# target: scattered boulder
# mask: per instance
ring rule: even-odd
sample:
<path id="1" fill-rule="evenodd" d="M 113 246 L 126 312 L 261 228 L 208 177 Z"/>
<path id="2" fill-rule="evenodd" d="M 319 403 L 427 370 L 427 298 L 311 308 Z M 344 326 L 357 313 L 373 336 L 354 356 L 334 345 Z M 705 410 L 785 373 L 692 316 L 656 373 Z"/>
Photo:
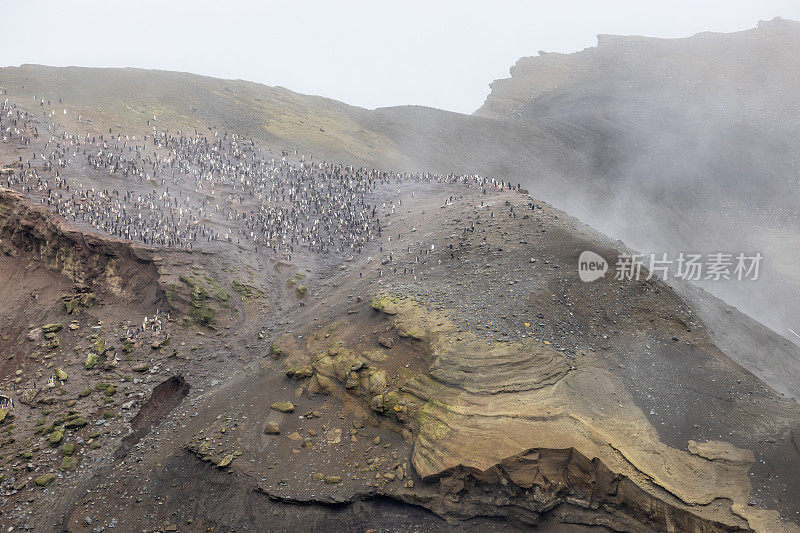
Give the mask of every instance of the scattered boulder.
<path id="1" fill-rule="evenodd" d="M 296 364 L 291 364 L 288 360 L 285 367 L 285 372 L 288 377 L 292 377 L 299 380 L 302 379 L 307 378 L 312 376 L 314 372 L 313 366 L 309 364 L 304 364 L 300 365 Z"/>
<path id="2" fill-rule="evenodd" d="M 328 430 L 325 434 L 326 439 L 329 444 L 339 444 L 341 441 L 342 430 L 339 428 L 335 428 Z"/>
<path id="3" fill-rule="evenodd" d="M 347 378 L 345 385 L 345 389 L 354 389 L 358 388 L 360 384 L 360 380 L 358 374 L 355 372 L 350 372 Z"/>
<path id="4" fill-rule="evenodd" d="M 369 379 L 369 392 L 375 395 L 384 393 L 386 391 L 387 387 L 386 379 L 384 371 L 377 371 L 372 374 Z"/>
<path id="5" fill-rule="evenodd" d="M 135 347 L 135 343 L 132 339 L 126 338 L 127 339 L 123 339 L 122 344 L 121 350 L 124 355 L 127 355 L 133 352 Z"/>
<path id="6" fill-rule="evenodd" d="M 378 344 L 382 347 L 387 349 L 391 349 L 393 345 L 393 343 L 391 339 L 384 337 L 379 337 L 378 340 Z"/>
<path id="7" fill-rule="evenodd" d="M 64 302 L 66 314 L 72 314 L 77 310 L 83 308 L 88 308 L 94 305 L 96 298 L 94 293 L 87 292 L 76 294 L 71 294 L 63 295 L 60 299 Z"/>
<path id="8" fill-rule="evenodd" d="M 288 401 L 282 401 L 271 404 L 271 409 L 281 412 L 285 413 L 289 413 L 294 412 L 295 406 L 292 402 Z"/>
<path id="9" fill-rule="evenodd" d="M 49 443 L 53 446 L 58 446 L 63 438 L 64 432 L 62 428 L 58 428 L 53 431 L 50 435 L 48 439 Z"/>
<path id="10" fill-rule="evenodd" d="M 278 423 L 274 421 L 268 421 L 264 431 L 265 434 L 274 435 L 280 434 L 280 429 Z"/>
<path id="11" fill-rule="evenodd" d="M 62 460 L 60 467 L 59 465 L 59 470 L 64 471 L 72 471 L 76 469 L 77 465 L 77 458 L 73 456 L 65 456 Z"/>
<path id="12" fill-rule="evenodd" d="M 30 405 L 38 395 L 41 389 L 26 389 L 20 394 L 19 399 L 22 404 Z"/>
<path id="13" fill-rule="evenodd" d="M 105 343 L 102 337 L 98 337 L 94 343 L 92 347 L 93 351 L 98 357 L 104 355 L 107 350 Z"/>
<path id="14" fill-rule="evenodd" d="M 78 429 L 86 426 L 88 422 L 82 418 L 78 417 L 71 420 L 69 420 L 64 423 L 64 427 L 68 429 Z"/>
<path id="15" fill-rule="evenodd" d="M 364 358 L 370 361 L 375 363 L 379 363 L 385 361 L 388 357 L 387 353 L 383 350 L 368 350 L 362 354 Z"/>
<path id="16" fill-rule="evenodd" d="M 48 486 L 55 478 L 55 474 L 49 473 L 47 474 L 41 475 L 35 478 L 34 481 L 35 485 L 42 487 Z"/>
<path id="17" fill-rule="evenodd" d="M 43 334 L 53 333 L 57 332 L 61 330 L 63 326 L 59 323 L 54 323 L 50 324 L 47 324 L 41 327 L 41 330 Z"/>
<path id="18" fill-rule="evenodd" d="M 99 361 L 99 356 L 95 353 L 91 352 L 87 354 L 87 356 L 84 365 L 87 370 L 90 370 L 96 367 Z"/>
<path id="19" fill-rule="evenodd" d="M 383 395 L 374 396 L 370 402 L 370 408 L 374 411 L 378 413 L 383 413 L 386 408 L 384 401 Z"/>
<path id="20" fill-rule="evenodd" d="M 319 374 L 315 374 L 315 378 L 321 390 L 326 391 L 330 390 L 333 385 L 333 383 L 329 377 Z"/>
<path id="21" fill-rule="evenodd" d="M 63 370 L 59 368 L 55 370 L 54 374 L 56 378 L 60 381 L 67 381 L 68 378 L 68 374 Z"/>
<path id="22" fill-rule="evenodd" d="M 54 350 L 60 347 L 60 341 L 57 337 L 53 336 L 55 337 L 49 339 L 48 342 L 42 344 L 43 347 L 49 350 Z"/>
<path id="23" fill-rule="evenodd" d="M 224 468 L 228 466 L 238 455 L 241 455 L 241 452 L 233 452 L 225 455 L 221 458 L 217 464 L 218 468 Z"/>
<path id="24" fill-rule="evenodd" d="M 394 315 L 398 313 L 398 307 L 387 294 L 374 297 L 370 302 L 371 307 L 377 311 L 382 312 L 388 315 Z"/>

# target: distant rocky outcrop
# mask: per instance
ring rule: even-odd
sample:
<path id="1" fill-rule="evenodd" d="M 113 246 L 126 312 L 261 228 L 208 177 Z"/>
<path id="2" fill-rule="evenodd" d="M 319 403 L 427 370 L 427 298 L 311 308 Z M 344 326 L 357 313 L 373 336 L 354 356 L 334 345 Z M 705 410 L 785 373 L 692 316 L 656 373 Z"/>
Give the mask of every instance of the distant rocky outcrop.
<path id="1" fill-rule="evenodd" d="M 796 117 L 800 108 L 788 90 L 800 83 L 799 59 L 796 52 L 800 44 L 800 22 L 777 18 L 770 21 L 761 21 L 755 29 L 732 33 L 702 33 L 682 39 L 665 39 L 637 36 L 597 35 L 598 46 L 570 54 L 542 52 L 537 56 L 522 57 L 511 69 L 509 78 L 495 80 L 484 104 L 474 114 L 478 116 L 500 118 L 518 117 L 525 112 L 524 106 L 551 106 L 552 110 L 566 111 L 564 104 L 599 95 L 621 102 L 635 94 L 645 100 L 660 99 L 676 90 L 681 99 L 671 102 L 677 104 L 689 101 L 708 102 L 748 120 L 784 120 Z M 785 112 L 787 117 L 760 116 L 765 106 Z"/>
<path id="2" fill-rule="evenodd" d="M 534 128 L 569 148 L 564 167 L 548 177 L 535 174 L 520 181 L 539 196 L 637 250 L 676 253 L 683 251 L 761 252 L 765 259 L 759 283 L 698 282 L 701 287 L 796 342 L 787 328 L 795 328 L 800 296 L 796 244 L 800 238 L 795 206 L 800 205 L 800 152 L 794 139 L 800 134 L 800 103 L 794 95 L 800 90 L 800 23 L 778 18 L 760 22 L 757 28 L 733 33 L 703 33 L 680 39 L 600 35 L 596 46 L 571 54 L 543 53 L 537 57 L 523 57 L 511 69 L 511 77 L 492 82 L 490 95 L 474 115 L 499 120 L 511 126 Z M 531 144 L 526 151 L 540 152 L 538 144 Z"/>

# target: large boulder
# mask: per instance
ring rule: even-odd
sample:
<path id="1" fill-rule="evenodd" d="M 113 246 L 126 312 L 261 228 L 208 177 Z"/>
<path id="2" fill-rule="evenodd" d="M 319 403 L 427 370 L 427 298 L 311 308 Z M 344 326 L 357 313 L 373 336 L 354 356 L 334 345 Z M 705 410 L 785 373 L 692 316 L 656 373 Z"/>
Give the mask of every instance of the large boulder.
<path id="1" fill-rule="evenodd" d="M 30 330 L 27 334 L 26 338 L 30 341 L 37 342 L 41 340 L 43 336 L 42 327 L 37 327 Z"/>
<path id="2" fill-rule="evenodd" d="M 35 485 L 42 487 L 49 485 L 55 478 L 55 474 L 49 473 L 47 474 L 41 475 L 35 478 L 34 481 Z"/>
<path id="3" fill-rule="evenodd" d="M 78 461 L 76 457 L 72 456 L 65 456 L 62 460 L 59 470 L 64 471 L 72 471 L 76 469 Z"/>
<path id="4" fill-rule="evenodd" d="M 99 361 L 99 356 L 95 353 L 91 352 L 87 354 L 87 356 L 84 365 L 84 367 L 88 370 L 94 369 L 97 365 Z"/>
<path id="5" fill-rule="evenodd" d="M 65 421 L 64 427 L 68 429 L 78 429 L 86 426 L 88 422 L 82 418 L 78 417 L 71 420 Z"/>
<path id="6" fill-rule="evenodd" d="M 271 409 L 281 412 L 286 413 L 290 413 L 295 410 L 295 406 L 292 402 L 288 401 L 282 401 L 271 404 Z"/>
<path id="7" fill-rule="evenodd" d="M 20 394 L 19 398 L 20 402 L 27 405 L 31 405 L 34 400 L 38 395 L 41 389 L 26 389 Z"/>
<path id="8" fill-rule="evenodd" d="M 57 428 L 52 432 L 48 438 L 49 443 L 54 447 L 59 445 L 63 438 L 64 432 L 63 428 Z"/>
<path id="9" fill-rule="evenodd" d="M 42 326 L 41 329 L 42 333 L 46 334 L 49 333 L 54 333 L 60 331 L 62 328 L 62 324 L 58 323 L 50 323 L 52 324 L 47 324 Z"/>

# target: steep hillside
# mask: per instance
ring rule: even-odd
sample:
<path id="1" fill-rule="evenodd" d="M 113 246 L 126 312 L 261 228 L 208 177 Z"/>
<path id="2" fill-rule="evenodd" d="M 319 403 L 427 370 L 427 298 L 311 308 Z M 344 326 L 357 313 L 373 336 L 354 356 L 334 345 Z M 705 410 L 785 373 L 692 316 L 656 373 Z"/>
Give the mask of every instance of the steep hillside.
<path id="1" fill-rule="evenodd" d="M 481 168 L 510 173 L 520 157 L 529 168 L 559 161 L 549 170 L 570 172 L 567 155 L 560 142 L 527 125 L 509 126 L 493 120 L 416 106 L 385 108 L 371 111 L 322 97 L 302 95 L 280 87 L 270 87 L 240 80 L 224 80 L 185 73 L 132 69 L 59 68 L 36 65 L 0 68 L 0 86 L 13 101 L 23 102 L 71 130 L 93 130 L 100 133 L 111 129 L 144 133 L 192 128 L 230 131 L 254 138 L 276 152 L 282 150 L 323 157 L 327 159 L 382 168 L 466 172 Z M 532 145 L 540 148 L 535 153 L 527 149 Z"/>
<path id="2" fill-rule="evenodd" d="M 763 282 L 733 287 L 760 319 L 759 303 L 775 297 L 773 316 L 792 318 L 797 248 L 792 182 L 779 180 L 792 158 L 792 122 L 705 105 L 714 89 L 661 88 L 672 41 L 660 48 L 643 38 L 601 38 L 600 47 L 569 56 L 545 56 L 551 88 L 537 92 L 537 59 L 499 86 L 479 115 L 469 116 L 418 107 L 366 110 L 277 88 L 170 72 L 26 66 L 0 69 L 1 100 L 0 187 L 0 300 L 9 303 L 0 324 L 0 529 L 59 531 L 395 531 L 585 531 L 798 532 L 800 509 L 800 347 L 691 284 L 671 285 L 657 278 L 615 279 L 610 273 L 586 284 L 575 268 L 585 249 L 609 263 L 632 249 L 541 200 L 547 198 L 642 250 L 761 250 L 768 259 Z M 775 22 L 738 36 L 700 36 L 681 41 L 687 50 L 671 68 L 715 54 L 710 44 L 728 38 L 744 49 L 786 43 L 795 25 Z M 445 176 L 349 168 L 342 162 L 399 170 L 440 170 Z M 707 66 L 683 72 L 683 79 L 713 77 Z M 760 81 L 743 75 L 751 99 Z"/>
<path id="3" fill-rule="evenodd" d="M 81 129 L 93 126 L 100 132 L 110 127 L 125 131 L 145 133 L 163 129 L 194 128 L 205 130 L 212 128 L 236 132 L 287 149 L 298 149 L 306 153 L 326 153 L 332 157 L 366 160 L 378 156 L 392 162 L 397 156 L 397 150 L 390 140 L 375 132 L 363 130 L 358 121 L 367 111 L 326 98 L 302 95 L 280 87 L 271 87 L 240 80 L 224 80 L 184 73 L 137 69 L 96 69 L 76 67 L 55 68 L 37 65 L 0 68 L 0 85 L 17 101 L 35 104 L 49 108 L 48 101 L 57 112 L 52 119 L 74 127 L 80 115 L 83 122 Z"/>
<path id="4" fill-rule="evenodd" d="M 598 46 L 571 54 L 540 52 L 539 57 L 522 57 L 511 70 L 511 78 L 493 81 L 492 90 L 482 107 L 474 113 L 479 116 L 501 118 L 519 115 L 521 107 L 533 104 L 539 106 L 557 99 L 574 102 L 585 96 L 605 94 L 610 98 L 628 98 L 638 93 L 642 99 L 659 100 L 672 91 L 680 91 L 683 96 L 679 103 L 694 102 L 713 105 L 751 121 L 791 120 L 798 117 L 799 104 L 785 91 L 800 82 L 796 50 L 800 43 L 800 23 L 778 18 L 771 21 L 760 21 L 757 28 L 735 33 L 703 33 L 683 39 L 662 39 L 634 36 L 598 35 Z M 762 112 L 769 108 L 786 116 L 762 116 Z"/>
<path id="5" fill-rule="evenodd" d="M 700 284 L 791 338 L 786 328 L 796 327 L 798 293 L 797 244 L 800 240 L 800 152 L 796 143 L 800 105 L 794 96 L 800 86 L 800 23 L 776 19 L 751 30 L 730 34 L 700 34 L 689 38 L 669 40 L 640 37 L 598 36 L 598 47 L 571 54 L 546 53 L 521 59 L 511 70 L 511 78 L 493 82 L 491 93 L 476 115 L 537 128 L 565 144 L 586 163 L 586 175 L 565 174 L 563 179 L 537 183 L 532 189 L 596 227 L 627 242 L 636 249 L 658 252 L 701 251 L 761 251 L 766 258 L 762 281 L 750 286 L 710 283 Z"/>
<path id="6" fill-rule="evenodd" d="M 700 283 L 703 287 L 795 341 L 788 328 L 799 329 L 792 317 L 800 313 L 800 271 L 796 267 L 800 237 L 800 151 L 795 144 L 800 106 L 794 96 L 800 86 L 800 23 L 777 19 L 747 31 L 730 34 L 704 34 L 674 40 L 600 35 L 597 47 L 572 54 L 547 53 L 519 60 L 509 79 L 495 81 L 485 104 L 472 117 L 421 107 L 399 107 L 369 111 L 330 100 L 242 81 L 222 80 L 181 73 L 120 69 L 51 68 L 31 65 L 0 69 L 0 84 L 15 98 L 52 100 L 65 127 L 75 123 L 79 115 L 99 131 L 112 127 L 137 130 L 149 119 L 148 129 L 221 128 L 265 141 L 274 151 L 293 150 L 347 163 L 383 168 L 484 174 L 506 178 L 638 250 L 651 252 L 761 252 L 765 258 L 759 283 Z"/>

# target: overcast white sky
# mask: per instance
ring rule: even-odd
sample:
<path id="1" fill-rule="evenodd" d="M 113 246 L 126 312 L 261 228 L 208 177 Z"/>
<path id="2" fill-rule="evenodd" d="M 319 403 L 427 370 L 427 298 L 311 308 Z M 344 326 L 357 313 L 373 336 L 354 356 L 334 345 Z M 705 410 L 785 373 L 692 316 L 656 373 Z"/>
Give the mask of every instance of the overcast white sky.
<path id="1" fill-rule="evenodd" d="M 455 1 L 407 0 L 388 2 L 377 0 L 287 1 L 59 0 L 0 0 L 0 61 L 4 66 L 28 63 L 109 67 L 127 66 L 173 70 L 280 85 L 302 93 L 317 94 L 368 108 L 416 103 L 470 114 L 483 103 L 491 80 L 508 76 L 508 69 L 520 57 L 544 51 L 573 52 L 596 44 L 596 34 L 634 34 L 661 37 L 684 37 L 703 31 L 727 32 L 747 29 L 776 16 L 800 20 L 800 0 L 675 0 L 655 2 L 642 0 Z"/>

